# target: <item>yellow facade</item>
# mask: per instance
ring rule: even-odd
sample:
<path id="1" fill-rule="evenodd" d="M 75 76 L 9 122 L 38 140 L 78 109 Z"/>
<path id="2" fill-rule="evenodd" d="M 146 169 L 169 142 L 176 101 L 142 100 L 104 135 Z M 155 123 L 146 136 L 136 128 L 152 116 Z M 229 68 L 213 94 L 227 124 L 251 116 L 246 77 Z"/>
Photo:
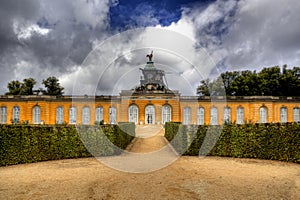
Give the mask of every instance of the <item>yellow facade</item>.
<path id="1" fill-rule="evenodd" d="M 276 122 L 288 122 L 299 121 L 300 98 L 262 97 L 220 97 L 216 100 L 206 97 L 201 97 L 169 96 L 161 94 L 150 96 L 146 94 L 138 96 L 99 96 L 95 97 L 81 96 L 76 97 L 66 96 L 61 97 L 49 96 L 0 96 L 0 107 L 1 123 L 12 124 L 14 116 L 14 107 L 19 107 L 19 117 L 18 122 L 22 123 L 26 121 L 30 124 L 38 123 L 53 124 L 57 124 L 57 107 L 63 108 L 62 121 L 67 124 L 71 123 L 70 118 L 70 109 L 72 106 L 76 108 L 76 124 L 83 124 L 83 108 L 88 108 L 88 112 L 85 116 L 89 124 L 94 124 L 96 120 L 96 108 L 100 107 L 104 110 L 101 116 L 106 124 L 111 123 L 111 118 L 113 114 L 110 108 L 114 107 L 116 112 L 115 116 L 116 120 L 114 123 L 131 121 L 136 118 L 136 124 L 145 124 L 149 123 L 149 115 L 151 115 L 151 123 L 160 124 L 166 121 L 182 122 L 190 124 L 200 124 L 198 108 L 204 108 L 204 114 L 203 119 L 205 124 L 212 124 L 213 118 L 211 114 L 211 109 L 216 108 L 217 115 L 215 116 L 218 124 L 224 123 L 224 108 L 230 108 L 230 122 L 238 122 L 238 114 L 242 119 L 243 123 Z M 162 108 L 165 106 L 170 106 L 170 117 L 166 120 L 167 113 L 163 116 Z M 131 116 L 129 110 L 131 105 L 135 105 L 138 109 L 137 113 Z M 150 105 L 154 106 L 154 114 L 146 114 L 147 106 Z M 36 115 L 38 119 L 34 120 L 34 107 L 39 107 L 41 113 Z M 190 107 L 190 113 L 185 113 L 186 107 Z M 239 108 L 242 110 L 240 115 L 237 113 Z M 263 115 L 265 115 L 266 121 L 262 120 Z"/>

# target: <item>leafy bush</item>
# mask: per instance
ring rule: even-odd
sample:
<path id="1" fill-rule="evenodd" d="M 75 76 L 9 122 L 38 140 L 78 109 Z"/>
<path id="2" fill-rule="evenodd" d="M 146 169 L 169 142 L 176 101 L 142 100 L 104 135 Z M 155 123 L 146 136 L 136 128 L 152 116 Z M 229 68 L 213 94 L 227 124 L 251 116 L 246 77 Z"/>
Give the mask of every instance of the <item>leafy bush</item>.
<path id="1" fill-rule="evenodd" d="M 272 160 L 288 161 L 300 163 L 300 124 L 296 123 L 274 124 L 247 124 L 241 125 L 231 124 L 227 124 L 223 126 L 199 126 L 195 134 L 196 134 L 189 147 L 186 151 L 183 151 L 189 137 L 188 127 L 177 123 L 166 123 L 165 128 L 165 136 L 179 153 L 184 153 L 184 155 L 204 155 L 219 156 L 246 158 L 271 159 Z"/>
<path id="2" fill-rule="evenodd" d="M 126 129 L 133 131 L 133 136 L 127 134 L 116 125 L 92 126 L 80 126 L 76 127 L 71 125 L 55 125 L 51 126 L 41 125 L 6 125 L 0 124 L 0 166 L 24 163 L 28 163 L 51 160 L 86 157 L 95 156 L 102 156 L 115 155 L 120 153 L 121 149 L 125 149 L 127 145 L 131 142 L 134 137 L 134 123 L 122 124 Z"/>

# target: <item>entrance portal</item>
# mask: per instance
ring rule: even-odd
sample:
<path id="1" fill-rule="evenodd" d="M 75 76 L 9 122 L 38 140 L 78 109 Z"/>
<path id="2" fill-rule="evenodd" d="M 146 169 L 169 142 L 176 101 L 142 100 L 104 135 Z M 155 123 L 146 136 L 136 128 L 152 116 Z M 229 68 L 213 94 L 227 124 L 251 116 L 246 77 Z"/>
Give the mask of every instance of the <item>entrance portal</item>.
<path id="1" fill-rule="evenodd" d="M 148 105 L 145 109 L 145 124 L 155 124 L 155 107 L 152 105 Z"/>

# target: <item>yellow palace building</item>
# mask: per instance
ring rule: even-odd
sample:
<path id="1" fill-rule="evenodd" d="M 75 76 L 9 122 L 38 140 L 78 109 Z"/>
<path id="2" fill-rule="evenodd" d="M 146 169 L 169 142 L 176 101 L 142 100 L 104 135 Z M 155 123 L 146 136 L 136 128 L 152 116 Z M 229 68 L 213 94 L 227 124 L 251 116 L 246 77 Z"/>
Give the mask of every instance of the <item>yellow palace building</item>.
<path id="1" fill-rule="evenodd" d="M 115 124 L 119 122 L 133 122 L 137 124 L 163 124 L 170 121 L 181 122 L 184 124 L 212 124 L 210 125 L 222 124 L 226 122 L 234 122 L 238 124 L 248 123 L 295 122 L 300 121 L 300 98 L 294 97 L 251 96 L 243 97 L 213 97 L 181 96 L 178 91 L 170 91 L 164 81 L 165 75 L 164 71 L 156 68 L 150 58 L 149 61 L 142 70 L 142 77 L 140 81 L 140 85 L 134 89 L 121 91 L 120 96 L 39 96 L 35 95 L 23 96 L 0 96 L 0 123 L 4 124 L 19 123 L 25 122 L 31 124 L 87 124 L 91 125 L 103 120 L 107 124 Z"/>

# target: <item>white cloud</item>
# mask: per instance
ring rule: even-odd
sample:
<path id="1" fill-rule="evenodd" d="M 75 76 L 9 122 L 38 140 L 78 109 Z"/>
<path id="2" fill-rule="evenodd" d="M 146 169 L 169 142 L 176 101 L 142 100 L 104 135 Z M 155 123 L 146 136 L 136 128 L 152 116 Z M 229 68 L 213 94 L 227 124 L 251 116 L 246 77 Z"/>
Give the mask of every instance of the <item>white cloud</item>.
<path id="1" fill-rule="evenodd" d="M 291 0 L 283 2 L 279 0 L 266 0 L 262 1 L 256 0 L 228 1 L 223 1 L 219 0 L 209 6 L 205 9 L 201 8 L 195 8 L 184 13 L 186 18 L 190 18 L 196 31 L 196 39 L 209 53 L 217 62 L 222 61 L 226 71 L 227 69 L 257 69 L 270 66 L 287 64 L 291 67 L 299 64 L 300 34 L 300 25 L 299 27 L 300 16 L 298 13 L 300 9 L 300 2 Z"/>
<path id="2" fill-rule="evenodd" d="M 34 34 L 43 35 L 41 36 L 46 36 L 51 30 L 52 29 L 42 28 L 37 25 L 38 24 L 33 24 L 27 27 L 23 27 L 19 25 L 17 21 L 13 24 L 13 25 L 15 33 L 17 36 L 19 40 L 23 40 L 30 39 Z"/>
<path id="3" fill-rule="evenodd" d="M 226 59 L 226 63 L 234 67 L 257 67 L 279 65 L 285 64 L 292 65 L 299 65 L 299 53 L 296 52 L 300 50 L 300 25 L 299 27 L 300 16 L 298 13 L 300 9 L 300 2 L 298 1 L 288 0 L 283 3 L 281 0 L 266 0 L 264 1 L 243 1 L 239 2 L 239 9 L 237 10 L 235 23 L 230 27 L 229 32 L 225 38 L 222 47 L 228 51 L 228 56 Z"/>
<path id="4" fill-rule="evenodd" d="M 117 94 L 122 89 L 130 89 L 139 83 L 140 72 L 139 68 L 144 66 L 146 59 L 145 55 L 154 49 L 154 60 L 157 66 L 167 71 L 167 79 L 169 86 L 173 89 L 179 89 L 184 94 L 193 95 L 201 78 L 207 78 L 217 71 L 215 65 L 224 66 L 224 70 L 245 68 L 249 69 L 267 66 L 287 64 L 290 66 L 299 65 L 300 59 L 300 16 L 298 12 L 300 8 L 300 1 L 287 0 L 284 4 L 279 0 L 243 0 L 239 1 L 231 0 L 227 1 L 219 0 L 210 4 L 206 7 L 183 8 L 181 20 L 164 27 L 159 25 L 153 28 L 137 29 L 119 34 L 111 38 L 108 30 L 109 24 L 109 6 L 113 6 L 118 1 L 91 0 L 87 1 L 75 0 L 54 0 L 50 1 L 42 0 L 39 6 L 34 5 L 35 15 L 31 18 L 26 15 L 26 19 L 11 17 L 15 22 L 12 31 L 18 39 L 23 41 L 22 45 L 10 46 L 1 54 L 1 71 L 8 75 L 0 74 L 2 86 L 12 79 L 21 79 L 29 77 L 46 78 L 50 76 L 57 76 L 68 94 L 72 93 L 73 85 L 76 78 L 85 86 L 81 88 L 81 93 L 93 93 L 96 87 L 100 92 Z M 146 14 L 137 19 L 137 23 L 156 24 L 157 20 L 150 8 Z M 99 49 L 98 53 L 87 55 L 91 59 L 80 66 L 86 55 L 92 49 Z M 46 26 L 38 26 L 36 19 L 46 18 Z M 0 48 L 5 48 L 5 44 L 0 44 Z M 11 38 L 10 34 L 6 34 Z"/>

